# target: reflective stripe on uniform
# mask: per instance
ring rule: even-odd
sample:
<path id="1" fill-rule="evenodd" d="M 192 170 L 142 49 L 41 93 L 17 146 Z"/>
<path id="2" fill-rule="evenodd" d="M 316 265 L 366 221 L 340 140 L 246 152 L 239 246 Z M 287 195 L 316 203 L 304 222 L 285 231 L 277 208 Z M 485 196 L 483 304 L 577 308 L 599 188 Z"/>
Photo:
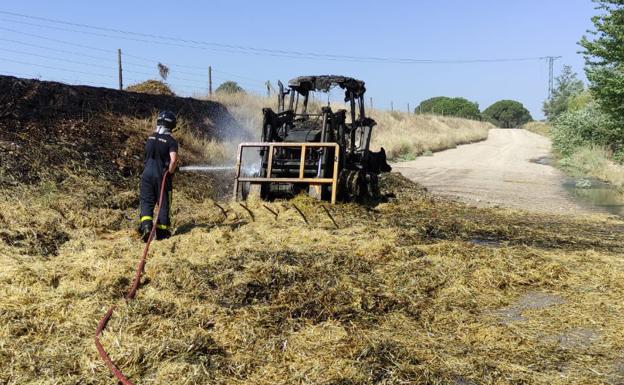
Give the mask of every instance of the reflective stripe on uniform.
<path id="1" fill-rule="evenodd" d="M 140 222 L 148 221 L 152 221 L 153 219 L 153 217 L 151 216 L 144 216 L 140 218 Z"/>
<path id="2" fill-rule="evenodd" d="M 168 229 L 169 227 L 170 226 L 159 224 L 157 224 L 157 228 L 160 229 Z"/>

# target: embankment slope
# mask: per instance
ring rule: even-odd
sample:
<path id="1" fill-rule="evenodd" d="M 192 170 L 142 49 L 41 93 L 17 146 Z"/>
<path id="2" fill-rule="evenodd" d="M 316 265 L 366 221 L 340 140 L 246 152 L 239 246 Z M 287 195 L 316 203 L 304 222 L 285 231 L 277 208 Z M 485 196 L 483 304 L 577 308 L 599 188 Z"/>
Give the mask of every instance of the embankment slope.
<path id="1" fill-rule="evenodd" d="M 239 131 L 238 125 L 223 105 L 217 102 L 161 95 L 152 95 L 86 86 L 72 86 L 59 83 L 0 76 L 0 162 L 3 181 L 7 183 L 35 182 L 53 177 L 61 181 L 67 173 L 84 173 L 118 182 L 140 171 L 143 144 L 146 136 L 153 128 L 153 118 L 158 110 L 168 109 L 176 112 L 191 134 L 203 138 L 225 139 Z"/>

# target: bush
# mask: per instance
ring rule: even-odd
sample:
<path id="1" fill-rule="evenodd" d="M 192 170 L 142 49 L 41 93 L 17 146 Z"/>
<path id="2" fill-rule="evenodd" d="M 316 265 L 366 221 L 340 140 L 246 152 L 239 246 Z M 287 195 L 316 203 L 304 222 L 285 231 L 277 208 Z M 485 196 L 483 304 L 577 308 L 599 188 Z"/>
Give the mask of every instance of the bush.
<path id="1" fill-rule="evenodd" d="M 519 102 L 511 100 L 502 100 L 493 104 L 482 112 L 483 117 L 495 125 L 502 128 L 516 128 L 532 120 L 532 118 L 528 110 Z"/>
<path id="2" fill-rule="evenodd" d="M 568 100 L 567 107 L 567 111 L 577 111 L 585 108 L 589 106 L 593 101 L 591 93 L 587 90 L 572 96 Z"/>
<path id="3" fill-rule="evenodd" d="M 433 113 L 447 116 L 451 116 L 474 119 L 480 119 L 480 112 L 478 104 L 476 102 L 472 102 L 464 98 L 459 97 L 453 98 L 441 96 L 428 99 L 420 103 L 420 105 L 415 109 L 415 113 Z"/>
<path id="4" fill-rule="evenodd" d="M 240 86 L 239 86 L 237 82 L 233 81 L 226 81 L 220 85 L 216 90 L 215 93 L 228 94 L 245 93 L 244 89 Z"/>
<path id="5" fill-rule="evenodd" d="M 160 95 L 175 96 L 174 92 L 170 88 L 167 84 L 161 81 L 155 80 L 148 80 L 143 82 L 128 86 L 126 89 L 127 91 L 143 93 L 148 94 Z"/>
<path id="6" fill-rule="evenodd" d="M 613 150 L 617 150 L 617 147 L 611 147 L 617 139 L 613 137 L 613 123 L 607 115 L 599 110 L 594 103 L 584 108 L 576 111 L 569 111 L 562 114 L 556 119 L 552 131 L 551 129 L 554 150 L 562 156 L 569 156 L 580 147 L 594 145 L 609 147 Z"/>

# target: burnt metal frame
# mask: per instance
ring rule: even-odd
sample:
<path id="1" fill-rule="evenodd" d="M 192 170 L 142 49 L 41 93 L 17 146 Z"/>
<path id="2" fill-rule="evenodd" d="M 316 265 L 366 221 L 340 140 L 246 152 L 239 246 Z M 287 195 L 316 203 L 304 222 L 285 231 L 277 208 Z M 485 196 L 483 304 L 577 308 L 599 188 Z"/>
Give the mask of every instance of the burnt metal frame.
<path id="1" fill-rule="evenodd" d="M 340 151 L 340 147 L 338 143 L 322 142 L 317 143 L 307 142 L 303 143 L 273 142 L 250 142 L 240 144 L 238 149 L 236 167 L 236 172 L 234 186 L 234 200 L 238 200 L 239 184 L 242 182 L 249 182 L 253 184 L 272 183 L 306 183 L 312 185 L 331 184 L 332 188 L 331 195 L 331 203 L 336 204 Z M 334 148 L 333 174 L 332 178 L 304 178 L 306 148 Z M 296 147 L 301 148 L 301 156 L 299 174 L 298 178 L 271 177 L 273 162 L 274 147 Z M 242 152 L 244 148 L 266 148 L 269 150 L 268 155 L 267 170 L 266 177 L 241 177 L 240 175 Z"/>
<path id="2" fill-rule="evenodd" d="M 363 97 L 366 89 L 363 81 L 348 77 L 333 75 L 322 75 L 320 76 L 302 76 L 292 79 L 288 83 L 288 90 L 285 91 L 283 83 L 278 82 L 279 87 L 278 104 L 278 115 L 286 111 L 290 111 L 293 115 L 290 120 L 297 116 L 310 116 L 307 112 L 309 93 L 313 91 L 328 92 L 332 87 L 336 86 L 345 90 L 345 102 L 349 103 L 350 109 L 349 114 L 351 118 L 348 153 L 352 154 L 359 150 L 363 150 L 366 158 L 370 149 L 370 144 L 373 128 L 377 124 L 374 120 L 366 116 L 365 109 L 365 105 Z M 370 129 L 359 134 L 366 134 L 365 140 L 356 148 L 355 143 L 357 129 L 364 130 L 365 126 Z M 301 113 L 297 113 L 300 94 L 303 98 Z M 285 110 L 286 107 L 285 96 L 290 95 L 288 106 L 288 110 Z M 343 140 L 342 136 L 339 141 Z"/>

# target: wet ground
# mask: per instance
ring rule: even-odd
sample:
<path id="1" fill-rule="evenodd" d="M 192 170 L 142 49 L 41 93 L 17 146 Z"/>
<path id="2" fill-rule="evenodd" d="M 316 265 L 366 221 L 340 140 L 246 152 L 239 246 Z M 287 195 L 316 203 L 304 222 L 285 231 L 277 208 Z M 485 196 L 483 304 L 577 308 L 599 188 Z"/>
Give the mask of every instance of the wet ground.
<path id="1" fill-rule="evenodd" d="M 584 205 L 590 207 L 599 209 L 611 214 L 624 217 L 624 195 L 614 186 L 604 182 L 595 179 L 579 178 L 576 179 L 570 178 L 563 182 L 564 189 L 573 197 Z M 545 155 L 530 160 L 530 162 L 548 166 L 552 166 L 554 161 L 551 155 Z"/>
<path id="2" fill-rule="evenodd" d="M 571 179 L 563 183 L 564 188 L 577 200 L 590 207 L 595 207 L 605 211 L 611 214 L 624 217 L 624 196 L 613 186 L 603 182 L 595 180 L 582 179 L 578 180 Z"/>

